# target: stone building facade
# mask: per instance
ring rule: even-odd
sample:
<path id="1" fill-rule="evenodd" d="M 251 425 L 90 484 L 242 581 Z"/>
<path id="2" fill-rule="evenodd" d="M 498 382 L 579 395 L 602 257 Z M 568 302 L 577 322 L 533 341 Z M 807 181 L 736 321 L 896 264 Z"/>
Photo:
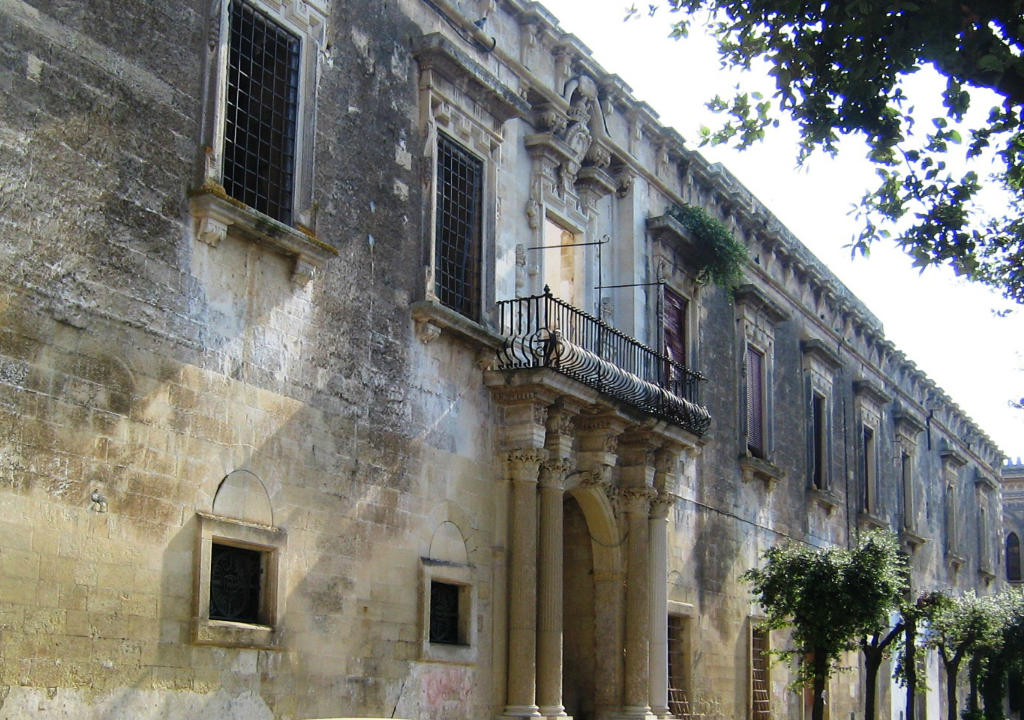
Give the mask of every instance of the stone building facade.
<path id="1" fill-rule="evenodd" d="M 0 0 L 0 698 L 0 718 L 574 717 L 581 720 L 683 715 L 725 718 L 801 717 L 807 700 L 787 690 L 788 670 L 767 664 L 767 650 L 787 640 L 763 631 L 741 574 L 777 541 L 847 545 L 872 526 L 897 530 L 912 557 L 915 588 L 994 589 L 1003 573 L 998 449 L 952 400 L 885 338 L 879 321 L 726 170 L 691 150 L 538 3 L 519 0 L 399 0 L 391 3 L 302 0 L 101 3 Z M 749 249 L 742 285 L 729 291 L 699 281 L 703 244 L 672 210 L 695 206 L 723 222 Z M 857 671 L 834 680 L 828 698 L 830 718 L 859 714 Z M 927 717 L 937 717 L 942 682 L 932 657 Z M 882 712 L 899 717 L 898 692 L 886 691 Z"/>

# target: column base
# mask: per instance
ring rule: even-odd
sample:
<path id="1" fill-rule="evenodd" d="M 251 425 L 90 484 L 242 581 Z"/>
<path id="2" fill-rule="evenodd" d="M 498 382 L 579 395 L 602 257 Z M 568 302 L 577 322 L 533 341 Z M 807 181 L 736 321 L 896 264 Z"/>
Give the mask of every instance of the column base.
<path id="1" fill-rule="evenodd" d="M 505 707 L 503 713 L 499 716 L 497 720 L 519 720 L 522 718 L 541 718 L 542 716 L 539 707 L 535 705 L 527 706 L 514 706 L 510 705 Z"/>
<path id="2" fill-rule="evenodd" d="M 540 715 L 549 720 L 572 720 L 572 716 L 567 715 L 564 707 L 559 705 L 560 706 L 552 706 L 548 707 L 542 706 L 539 709 Z"/>
<path id="3" fill-rule="evenodd" d="M 652 713 L 650 707 L 646 706 L 626 706 L 611 715 L 616 720 L 657 720 L 657 716 Z"/>

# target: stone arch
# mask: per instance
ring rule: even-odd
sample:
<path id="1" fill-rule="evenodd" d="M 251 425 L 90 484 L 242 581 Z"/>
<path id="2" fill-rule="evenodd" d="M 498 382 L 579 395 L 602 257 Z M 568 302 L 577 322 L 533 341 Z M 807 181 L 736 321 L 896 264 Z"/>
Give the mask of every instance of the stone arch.
<path id="1" fill-rule="evenodd" d="M 618 572 L 622 567 L 622 537 L 611 502 L 600 486 L 578 485 L 567 492 L 579 505 L 582 511 L 590 533 L 594 554 L 594 573 Z"/>
<path id="2" fill-rule="evenodd" d="M 226 475 L 219 485 L 212 504 L 212 513 L 216 515 L 268 526 L 274 526 L 273 513 L 269 495 L 261 478 L 250 470 L 241 469 L 233 471 Z"/>
<path id="3" fill-rule="evenodd" d="M 436 527 L 432 535 L 427 555 L 432 560 L 438 560 L 450 563 L 465 565 L 469 565 L 469 555 L 466 540 L 459 526 L 449 520 L 445 520 Z"/>

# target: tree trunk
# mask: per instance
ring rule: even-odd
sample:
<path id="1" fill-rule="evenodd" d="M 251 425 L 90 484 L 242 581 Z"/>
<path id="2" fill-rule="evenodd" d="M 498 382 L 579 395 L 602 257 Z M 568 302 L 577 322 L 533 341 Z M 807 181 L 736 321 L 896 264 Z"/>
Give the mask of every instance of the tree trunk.
<path id="1" fill-rule="evenodd" d="M 944 659 L 944 664 L 946 672 L 947 684 L 946 692 L 947 712 L 947 720 L 958 720 L 957 705 L 957 678 L 959 666 L 959 658 L 949 662 Z"/>
<path id="2" fill-rule="evenodd" d="M 903 663 L 906 685 L 906 695 L 905 720 L 915 720 L 915 707 L 917 680 L 916 645 L 916 620 L 912 618 L 907 618 L 904 633 L 904 652 Z"/>
<path id="3" fill-rule="evenodd" d="M 981 660 L 976 652 L 969 661 L 968 670 L 969 687 L 968 710 L 972 719 L 977 717 L 979 709 L 979 701 L 978 684 L 980 673 L 980 668 Z"/>
<path id="4" fill-rule="evenodd" d="M 812 720 L 824 720 L 824 695 L 827 678 L 828 662 L 827 656 L 823 648 L 815 648 L 813 655 L 813 693 Z"/>
<path id="5" fill-rule="evenodd" d="M 883 656 L 883 651 L 879 648 L 868 646 L 861 646 L 865 656 L 865 712 L 864 716 L 865 720 L 875 720 L 876 712 L 877 680 L 877 675 Z"/>

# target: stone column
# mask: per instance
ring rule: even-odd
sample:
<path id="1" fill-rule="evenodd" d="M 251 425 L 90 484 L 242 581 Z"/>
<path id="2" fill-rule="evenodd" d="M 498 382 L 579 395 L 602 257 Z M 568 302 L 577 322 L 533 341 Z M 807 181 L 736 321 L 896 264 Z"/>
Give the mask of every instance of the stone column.
<path id="1" fill-rule="evenodd" d="M 658 493 L 652 504 L 649 518 L 651 627 L 650 702 L 652 713 L 663 718 L 669 716 L 668 697 L 668 611 L 667 584 L 668 562 L 668 517 L 681 486 L 680 463 L 684 447 L 670 440 L 654 453 L 656 469 L 654 483 Z"/>
<path id="2" fill-rule="evenodd" d="M 646 717 L 650 712 L 649 699 L 650 623 L 650 581 L 648 569 L 649 542 L 648 533 L 648 519 L 651 500 L 654 492 L 652 487 L 622 487 L 620 494 L 627 532 L 626 611 L 625 624 L 625 671 L 623 701 L 623 715 L 627 717 Z"/>
<path id="3" fill-rule="evenodd" d="M 547 453 L 542 448 L 510 451 L 506 456 L 512 487 L 510 530 L 510 558 L 507 703 L 504 712 L 505 717 L 528 717 L 539 716 L 539 710 L 535 700 L 537 579 L 537 492 L 538 470 Z"/>
<path id="4" fill-rule="evenodd" d="M 667 596 L 667 520 L 674 498 L 666 493 L 661 491 L 652 503 L 649 517 L 650 581 L 650 638 L 650 692 L 649 701 L 652 713 L 663 718 L 668 716 L 668 641 Z"/>
<path id="5" fill-rule="evenodd" d="M 572 467 L 572 415 L 564 406 L 549 407 L 545 446 L 550 458 L 541 465 L 540 488 L 538 579 L 537 693 L 537 700 L 541 714 L 549 718 L 566 718 L 562 695 L 563 647 L 563 503 L 566 476 Z"/>
<path id="6" fill-rule="evenodd" d="M 538 584 L 537 688 L 537 700 L 541 714 L 547 717 L 566 717 L 562 702 L 563 616 L 563 501 L 564 479 L 568 466 L 562 460 L 548 461 L 542 466 L 540 486 L 540 541 Z"/>
<path id="7" fill-rule="evenodd" d="M 650 715 L 651 603 L 651 554 L 649 532 L 649 516 L 652 500 L 657 494 L 654 485 L 655 476 L 654 449 L 651 445 L 651 434 L 638 428 L 620 437 L 620 507 L 623 513 L 627 534 L 625 640 L 625 671 L 622 715 L 631 718 L 644 717 Z"/>

